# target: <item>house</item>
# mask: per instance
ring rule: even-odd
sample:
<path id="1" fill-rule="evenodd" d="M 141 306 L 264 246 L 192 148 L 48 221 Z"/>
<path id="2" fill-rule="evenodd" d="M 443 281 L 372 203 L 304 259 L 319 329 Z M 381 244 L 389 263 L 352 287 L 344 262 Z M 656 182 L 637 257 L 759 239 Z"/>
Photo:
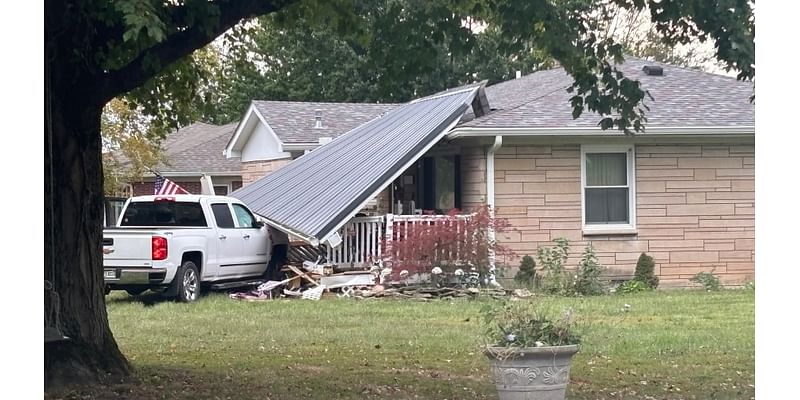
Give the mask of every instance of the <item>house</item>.
<path id="1" fill-rule="evenodd" d="M 229 158 L 240 158 L 243 182 L 246 185 L 280 168 L 292 160 L 397 107 L 392 104 L 312 102 L 269 101 L 254 100 L 224 147 L 223 154 Z"/>
<path id="2" fill-rule="evenodd" d="M 222 150 L 232 135 L 238 123 L 233 123 L 220 126 L 200 122 L 196 122 L 167 135 L 161 146 L 167 161 L 154 166 L 153 170 L 176 183 L 186 190 L 193 194 L 201 194 L 201 188 L 200 179 L 204 174 L 210 176 L 216 194 L 226 195 L 242 186 L 242 174 L 239 160 L 227 158 L 222 154 Z M 155 174 L 148 174 L 139 182 L 131 182 L 133 196 L 154 194 Z"/>
<path id="3" fill-rule="evenodd" d="M 545 70 L 487 87 L 480 84 L 459 88 L 397 106 L 276 171 L 234 192 L 272 225 L 316 245 L 328 246 L 329 255 L 352 261 L 348 230 L 364 230 L 355 246 L 361 263 L 380 252 L 380 237 L 397 221 L 423 220 L 425 214 L 490 205 L 498 218 L 507 218 L 516 230 L 496 237 L 522 257 L 562 236 L 570 240 L 574 251 L 568 265 L 576 265 L 583 247 L 591 243 L 612 276 L 631 277 L 637 259 L 643 251 L 654 257 L 662 286 L 685 286 L 694 273 L 713 270 L 725 283 L 736 284 L 753 278 L 755 265 L 754 148 L 755 123 L 752 84 L 726 77 L 629 57 L 619 68 L 629 77 L 638 79 L 655 100 L 647 100 L 647 131 L 629 137 L 618 131 L 602 131 L 597 125 L 600 117 L 589 112 L 574 120 L 566 89 L 573 81 L 562 69 Z M 392 217 L 383 219 L 353 217 L 374 197 Z M 257 151 L 257 142 L 241 143 L 237 150 L 241 154 Z M 509 259 L 496 262 L 514 267 L 519 260 Z"/>

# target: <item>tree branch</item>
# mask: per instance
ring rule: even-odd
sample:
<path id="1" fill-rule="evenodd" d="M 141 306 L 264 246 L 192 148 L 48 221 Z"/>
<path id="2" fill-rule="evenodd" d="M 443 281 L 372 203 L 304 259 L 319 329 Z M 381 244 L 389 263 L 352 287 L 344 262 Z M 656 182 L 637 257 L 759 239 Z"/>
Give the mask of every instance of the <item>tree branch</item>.
<path id="1" fill-rule="evenodd" d="M 299 0 L 226 0 L 215 2 L 220 9 L 220 13 L 217 25 L 210 29 L 204 26 L 195 25 L 169 35 L 165 40 L 145 50 L 138 56 L 122 68 L 106 73 L 96 92 L 100 101 L 104 103 L 113 98 L 140 86 L 174 62 L 209 43 L 243 19 L 268 14 L 281 9 Z"/>

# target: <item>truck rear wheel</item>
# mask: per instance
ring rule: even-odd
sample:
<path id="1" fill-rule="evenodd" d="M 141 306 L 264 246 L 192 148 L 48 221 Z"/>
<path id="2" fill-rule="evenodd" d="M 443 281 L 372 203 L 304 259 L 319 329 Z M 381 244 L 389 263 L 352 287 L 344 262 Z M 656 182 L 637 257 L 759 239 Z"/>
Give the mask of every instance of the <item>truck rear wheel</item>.
<path id="1" fill-rule="evenodd" d="M 177 279 L 177 297 L 182 302 L 193 302 L 199 298 L 201 288 L 199 272 L 195 264 L 191 261 L 185 261 L 177 273 L 174 279 Z"/>

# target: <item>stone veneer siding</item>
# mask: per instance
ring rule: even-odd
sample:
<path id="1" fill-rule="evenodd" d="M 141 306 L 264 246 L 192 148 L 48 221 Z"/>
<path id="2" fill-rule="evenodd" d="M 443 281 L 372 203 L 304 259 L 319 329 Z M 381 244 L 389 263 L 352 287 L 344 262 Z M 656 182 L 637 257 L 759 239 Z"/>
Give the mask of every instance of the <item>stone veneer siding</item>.
<path id="1" fill-rule="evenodd" d="M 568 265 L 575 267 L 585 246 L 591 242 L 602 264 L 609 268 L 609 274 L 621 278 L 632 277 L 638 256 L 643 252 L 653 256 L 663 286 L 690 286 L 688 279 L 698 272 L 714 270 L 724 283 L 737 284 L 754 278 L 755 195 L 754 190 L 754 145 L 636 145 L 635 152 L 637 235 L 584 236 L 581 229 L 580 144 L 547 146 L 535 145 L 503 146 L 496 155 L 495 192 L 496 212 L 498 217 L 507 218 L 516 230 L 498 236 L 498 240 L 509 246 L 519 255 L 535 255 L 537 247 L 553 245 L 552 239 L 564 237 L 571 241 L 571 255 Z M 464 196 L 471 203 L 479 203 L 485 194 L 485 183 L 480 182 L 479 176 L 485 176 L 485 156 L 481 161 L 480 152 L 475 152 L 474 157 L 466 156 Z M 518 264 L 518 259 L 504 261 L 513 267 Z"/>

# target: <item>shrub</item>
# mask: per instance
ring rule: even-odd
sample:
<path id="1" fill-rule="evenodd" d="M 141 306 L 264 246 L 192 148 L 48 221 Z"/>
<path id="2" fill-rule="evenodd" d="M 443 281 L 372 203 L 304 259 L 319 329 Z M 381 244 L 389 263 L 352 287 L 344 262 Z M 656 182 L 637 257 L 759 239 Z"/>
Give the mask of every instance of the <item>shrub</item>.
<path id="1" fill-rule="evenodd" d="M 489 346 L 508 347 L 534 347 L 579 344 L 581 340 L 580 336 L 576 331 L 576 324 L 572 310 L 567 310 L 560 317 L 549 311 L 540 307 L 537 303 L 529 301 L 504 303 L 498 306 L 488 304 L 481 309 L 483 320 L 485 338 Z"/>
<path id="2" fill-rule="evenodd" d="M 382 254 L 383 263 L 392 268 L 394 275 L 405 269 L 410 274 L 430 271 L 435 267 L 441 268 L 444 273 L 452 272 L 460 266 L 466 266 L 471 273 L 474 269 L 482 278 L 489 274 L 489 256 L 493 251 L 496 258 L 509 257 L 515 255 L 509 248 L 490 239 L 490 228 L 493 227 L 496 235 L 512 230 L 511 226 L 506 219 L 495 218 L 487 205 L 476 209 L 468 215 L 459 215 L 459 210 L 452 210 L 447 215 L 439 216 L 427 223 L 410 224 L 404 221 L 396 221 L 391 242 L 383 241 L 384 254 Z"/>
<path id="3" fill-rule="evenodd" d="M 604 269 L 599 263 L 598 259 L 591 244 L 589 244 L 585 249 L 581 259 L 579 263 L 574 287 L 575 293 L 587 296 L 600 295 L 605 294 L 606 290 L 605 286 L 601 280 L 600 276 Z"/>
<path id="4" fill-rule="evenodd" d="M 636 265 L 634 279 L 636 281 L 642 282 L 648 288 L 654 289 L 658 287 L 659 279 L 654 272 L 655 263 L 652 257 L 642 253 L 639 258 Z"/>
<path id="5" fill-rule="evenodd" d="M 636 293 L 646 291 L 650 289 L 646 284 L 640 281 L 636 280 L 630 280 L 622 283 L 616 290 L 616 294 L 625 294 Z"/>
<path id="6" fill-rule="evenodd" d="M 536 264 L 533 258 L 528 255 L 526 255 L 522 258 L 519 269 L 514 278 L 516 282 L 524 285 L 529 287 L 534 285 L 536 281 Z"/>
<path id="7" fill-rule="evenodd" d="M 553 241 L 557 244 L 553 247 L 542 246 L 537 249 L 537 256 L 543 275 L 540 281 L 540 288 L 549 293 L 563 295 L 570 295 L 574 293 L 574 278 L 566 271 L 565 266 L 568 257 L 569 247 L 569 240 L 562 238 L 557 238 Z"/>
<path id="8" fill-rule="evenodd" d="M 715 269 L 713 269 L 709 272 L 700 272 L 694 275 L 689 281 L 697 283 L 703 286 L 706 291 L 716 291 L 721 289 L 719 278 L 713 273 Z"/>

